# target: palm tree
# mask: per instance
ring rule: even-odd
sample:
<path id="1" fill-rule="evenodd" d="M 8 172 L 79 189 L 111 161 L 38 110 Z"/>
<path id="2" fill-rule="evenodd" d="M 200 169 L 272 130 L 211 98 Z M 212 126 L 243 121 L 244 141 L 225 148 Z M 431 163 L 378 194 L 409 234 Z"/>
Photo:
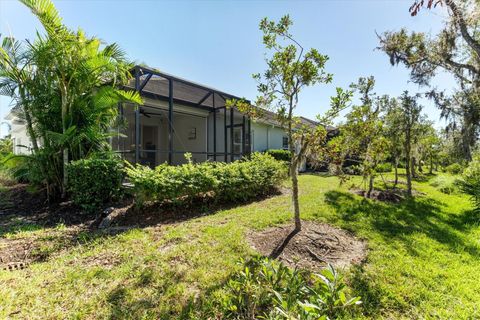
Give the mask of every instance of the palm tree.
<path id="1" fill-rule="evenodd" d="M 28 59 L 17 59 L 8 64 L 9 60 L 2 58 L 3 65 L 8 65 L 11 76 L 0 75 L 1 81 L 7 83 L 3 93 L 13 97 L 13 91 L 8 89 L 12 86 L 17 88 L 16 92 L 23 93 L 19 97 L 24 110 L 28 110 L 29 122 L 32 133 L 38 132 L 41 137 L 42 145 L 37 160 L 50 166 L 44 173 L 50 176 L 46 181 L 53 181 L 54 186 L 65 196 L 67 183 L 66 167 L 69 161 L 87 157 L 93 152 L 109 149 L 108 142 L 109 131 L 116 118 L 118 104 L 122 102 L 142 103 L 138 93 L 119 89 L 131 76 L 129 72 L 132 66 L 127 60 L 125 54 L 116 44 L 104 45 L 98 38 L 88 37 L 80 30 L 73 32 L 62 24 L 60 15 L 50 0 L 21 0 L 37 17 L 46 31 L 45 35 L 38 34 L 36 40 L 32 43 L 28 42 L 26 48 Z M 17 68 L 26 72 L 16 72 Z M 10 57 L 2 53 L 2 57 Z"/>

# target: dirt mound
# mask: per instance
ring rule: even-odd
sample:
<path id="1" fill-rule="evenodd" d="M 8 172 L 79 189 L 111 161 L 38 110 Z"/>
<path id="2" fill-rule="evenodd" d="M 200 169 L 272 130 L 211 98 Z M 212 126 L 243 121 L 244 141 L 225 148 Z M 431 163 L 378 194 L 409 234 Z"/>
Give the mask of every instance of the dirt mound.
<path id="1" fill-rule="evenodd" d="M 263 255 L 276 258 L 291 267 L 295 266 L 312 270 L 317 270 L 330 264 L 338 268 L 344 268 L 354 264 L 360 263 L 365 259 L 366 253 L 366 243 L 358 239 L 346 231 L 326 224 L 304 221 L 302 224 L 302 230 L 298 233 L 293 233 L 294 227 L 291 225 L 271 228 L 263 231 L 249 233 L 247 237 L 250 244 Z"/>

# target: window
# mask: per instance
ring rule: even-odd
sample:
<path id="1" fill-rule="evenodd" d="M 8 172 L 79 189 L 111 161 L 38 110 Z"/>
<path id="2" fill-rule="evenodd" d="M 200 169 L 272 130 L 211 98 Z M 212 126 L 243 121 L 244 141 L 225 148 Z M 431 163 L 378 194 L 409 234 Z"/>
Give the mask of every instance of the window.
<path id="1" fill-rule="evenodd" d="M 285 150 L 289 148 L 289 144 L 288 137 L 286 136 L 284 136 L 282 140 L 282 148 L 285 149 Z"/>

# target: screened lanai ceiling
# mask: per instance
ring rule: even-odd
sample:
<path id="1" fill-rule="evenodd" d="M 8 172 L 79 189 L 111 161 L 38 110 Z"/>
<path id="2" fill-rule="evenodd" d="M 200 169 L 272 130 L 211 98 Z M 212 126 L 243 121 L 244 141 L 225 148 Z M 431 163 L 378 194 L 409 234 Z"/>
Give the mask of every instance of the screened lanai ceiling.
<path id="1" fill-rule="evenodd" d="M 159 99 L 168 99 L 170 94 L 169 89 L 169 82 L 172 81 L 173 97 L 175 102 L 206 108 L 219 108 L 225 106 L 227 99 L 241 99 L 235 96 L 207 86 L 193 82 L 162 72 L 146 67 L 136 66 L 132 72 L 135 77 L 129 81 L 127 86 L 131 89 L 136 89 L 136 78 L 138 75 L 138 88 L 141 93 L 148 96 Z"/>

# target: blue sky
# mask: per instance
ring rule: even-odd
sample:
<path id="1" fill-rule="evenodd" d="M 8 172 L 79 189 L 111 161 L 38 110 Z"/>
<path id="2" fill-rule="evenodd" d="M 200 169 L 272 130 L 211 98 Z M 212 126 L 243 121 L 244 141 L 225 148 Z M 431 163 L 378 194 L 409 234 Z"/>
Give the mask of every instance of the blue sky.
<path id="1" fill-rule="evenodd" d="M 402 67 L 391 67 L 384 53 L 374 50 L 378 43 L 375 31 L 397 30 L 403 26 L 411 30 L 437 33 L 446 14 L 440 8 L 430 12 L 426 10 L 413 18 L 407 12 L 412 0 L 401 0 L 299 1 L 154 1 L 72 0 L 68 1 L 54 1 L 66 25 L 74 29 L 81 27 L 87 34 L 97 36 L 108 43 L 117 42 L 134 62 L 147 64 L 158 69 L 253 100 L 256 95 L 256 85 L 250 74 L 263 71 L 265 67 L 263 56 L 264 50 L 258 25 L 260 19 L 266 16 L 275 20 L 288 13 L 294 21 L 292 32 L 305 48 L 313 47 L 330 57 L 325 70 L 334 74 L 333 83 L 306 89 L 301 96 L 297 114 L 312 118 L 328 109 L 330 96 L 334 95 L 336 86 L 346 87 L 361 76 L 374 75 L 377 81 L 376 93 L 396 96 L 406 89 L 412 92 L 425 90 L 409 82 L 408 72 Z M 43 31 L 30 11 L 14 0 L 0 0 L 0 34 L 11 34 L 19 39 L 34 39 L 36 30 Z M 444 124 L 439 121 L 439 112 L 429 101 L 424 100 L 425 110 L 431 120 L 436 121 L 438 128 Z M 448 75 L 439 75 L 434 84 L 440 88 L 450 88 L 455 84 Z M 0 97 L 0 116 L 3 120 L 10 107 L 9 99 Z M 7 126 L 1 125 L 1 134 L 5 134 Z"/>

